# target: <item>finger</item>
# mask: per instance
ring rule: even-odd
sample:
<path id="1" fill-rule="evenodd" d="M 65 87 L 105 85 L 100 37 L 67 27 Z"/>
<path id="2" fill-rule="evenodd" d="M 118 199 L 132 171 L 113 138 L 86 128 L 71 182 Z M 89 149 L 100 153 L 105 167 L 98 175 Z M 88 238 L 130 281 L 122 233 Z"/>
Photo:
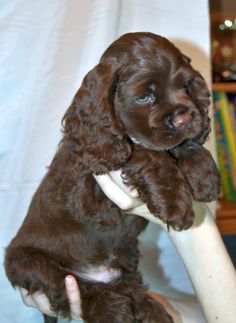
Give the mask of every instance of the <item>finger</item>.
<path id="1" fill-rule="evenodd" d="M 22 288 L 19 289 L 22 299 L 23 303 L 27 306 L 36 308 L 37 307 L 31 296 L 26 289 Z"/>
<path id="2" fill-rule="evenodd" d="M 119 207 L 124 210 L 126 210 L 130 208 L 135 204 L 135 200 L 122 190 L 112 179 L 108 174 L 103 174 L 105 175 L 93 175 L 97 182 L 100 186 L 105 195 Z"/>
<path id="3" fill-rule="evenodd" d="M 79 290 L 76 279 L 72 276 L 71 275 L 67 275 L 65 279 L 65 284 L 69 301 L 71 314 L 72 319 L 77 320 L 82 319 L 80 318 L 81 312 L 81 304 Z"/>
<path id="4" fill-rule="evenodd" d="M 132 198 L 134 199 L 138 197 L 138 191 L 134 188 L 128 187 L 130 186 L 125 185 L 123 180 L 124 178 L 124 176 L 122 176 L 122 171 L 120 168 L 119 170 L 113 171 L 112 170 L 109 174 L 113 181 L 126 193 Z"/>
<path id="5" fill-rule="evenodd" d="M 56 316 L 56 314 L 51 310 L 51 306 L 49 301 L 46 295 L 41 293 L 42 292 L 36 292 L 32 294 L 32 298 L 34 302 L 35 303 L 37 308 L 43 313 L 50 316 Z"/>

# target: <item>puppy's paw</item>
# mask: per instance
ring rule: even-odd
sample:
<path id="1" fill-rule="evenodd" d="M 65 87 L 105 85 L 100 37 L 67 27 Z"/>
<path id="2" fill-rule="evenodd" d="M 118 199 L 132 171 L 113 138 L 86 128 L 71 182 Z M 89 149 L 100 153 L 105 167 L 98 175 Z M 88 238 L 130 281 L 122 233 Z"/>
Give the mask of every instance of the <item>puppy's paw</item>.
<path id="1" fill-rule="evenodd" d="M 194 221 L 194 213 L 191 207 L 189 210 L 184 213 L 180 211 L 180 212 L 175 211 L 173 214 L 175 215 L 173 215 L 168 217 L 166 223 L 169 231 L 169 227 L 172 227 L 175 231 L 179 231 L 186 230 L 191 227 Z"/>
<path id="2" fill-rule="evenodd" d="M 156 186 L 156 190 L 152 190 L 152 193 L 147 196 L 141 196 L 143 201 L 146 203 L 148 208 L 151 213 L 167 224 L 168 227 L 172 227 L 175 231 L 180 231 L 188 229 L 193 223 L 194 219 L 194 213 L 192 207 L 192 198 L 191 193 L 188 186 L 186 182 L 180 173 L 173 175 L 172 180 L 172 184 L 170 181 L 164 184 L 160 184 Z M 142 193 L 140 191 L 140 196 Z"/>
<path id="3" fill-rule="evenodd" d="M 163 210 L 159 217 L 167 224 L 168 230 L 170 226 L 171 227 L 176 231 L 188 230 L 187 229 L 192 226 L 194 219 L 194 214 L 191 203 L 186 204 L 182 201 L 178 201 L 178 203 L 173 203 L 173 201 L 169 203 L 169 204 L 165 206 L 165 210 Z"/>
<path id="4" fill-rule="evenodd" d="M 196 201 L 205 202 L 210 202 L 216 200 L 219 196 L 221 189 L 221 183 L 220 176 L 215 164 L 213 162 L 208 164 L 208 167 L 203 168 L 198 172 L 200 172 L 199 176 L 195 176 L 190 174 L 189 175 L 187 179 L 189 184 L 190 185 L 193 197 Z"/>
<path id="5" fill-rule="evenodd" d="M 196 145 L 197 144 L 188 147 L 179 154 L 177 161 L 178 166 L 182 171 L 189 185 L 193 198 L 197 201 L 206 202 L 210 202 L 217 199 L 220 193 L 221 187 L 220 175 L 214 160 L 211 155 L 209 151 L 203 147 Z"/>

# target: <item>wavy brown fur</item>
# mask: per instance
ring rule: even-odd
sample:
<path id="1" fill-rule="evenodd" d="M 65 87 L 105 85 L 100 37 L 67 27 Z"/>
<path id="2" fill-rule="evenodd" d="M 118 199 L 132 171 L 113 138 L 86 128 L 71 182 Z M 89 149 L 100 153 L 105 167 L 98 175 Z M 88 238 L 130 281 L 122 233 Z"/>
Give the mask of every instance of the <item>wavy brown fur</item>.
<path id="1" fill-rule="evenodd" d="M 74 274 L 77 278 L 81 294 L 83 320 L 90 323 L 128 323 L 141 322 L 145 323 L 174 322 L 163 307 L 146 295 L 146 288 L 137 269 L 139 256 L 137 235 L 146 228 L 147 221 L 134 215 L 125 214 L 105 196 L 94 179 L 93 174 L 103 174 L 122 167 L 127 184 L 137 188 L 141 198 L 147 205 L 150 211 L 175 230 L 183 230 L 189 228 L 193 222 L 192 198 L 202 201 L 216 200 L 220 187 L 218 171 L 210 154 L 202 145 L 210 132 L 208 110 L 210 102 L 207 87 L 201 75 L 193 69 L 188 58 L 179 51 L 173 44 L 163 37 L 149 33 L 131 33 L 123 36 L 113 43 L 106 51 L 97 66 L 87 74 L 63 120 L 64 130 L 64 137 L 44 179 L 33 197 L 26 219 L 15 237 L 6 250 L 5 267 L 7 275 L 13 286 L 22 286 L 31 294 L 39 290 L 46 294 L 50 301 L 53 310 L 66 317 L 70 317 L 68 300 L 65 292 L 64 279 L 67 274 Z M 119 270 L 122 276 L 110 283 L 88 282 L 78 274 L 89 272 L 91 268 L 102 265 Z"/>

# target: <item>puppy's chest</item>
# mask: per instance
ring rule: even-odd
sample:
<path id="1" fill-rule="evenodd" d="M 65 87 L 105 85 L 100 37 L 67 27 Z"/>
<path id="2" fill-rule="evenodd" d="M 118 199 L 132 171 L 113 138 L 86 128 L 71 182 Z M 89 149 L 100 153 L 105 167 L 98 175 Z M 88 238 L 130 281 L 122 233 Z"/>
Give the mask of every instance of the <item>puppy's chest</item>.
<path id="1" fill-rule="evenodd" d="M 89 266 L 82 272 L 73 272 L 74 275 L 85 281 L 92 282 L 96 282 L 109 283 L 117 279 L 121 276 L 121 270 L 117 268 L 112 268 L 110 264 L 108 262 L 104 262 L 106 263 L 100 265 L 94 266 Z"/>
<path id="2" fill-rule="evenodd" d="M 121 269 L 120 269 L 118 256 L 121 249 L 123 249 L 125 244 L 129 244 L 129 240 L 127 236 L 119 230 L 111 230 L 107 232 L 98 232 L 92 231 L 88 234 L 88 238 L 86 248 L 86 254 L 81 266 L 79 266 L 78 270 L 73 271 L 73 274 L 84 281 L 93 282 L 109 283 L 118 279 L 121 275 Z"/>
<path id="3" fill-rule="evenodd" d="M 91 231 L 100 232 L 104 232 L 106 237 L 107 233 L 116 235 L 118 232 L 123 231 L 127 226 L 132 224 L 126 219 L 127 217 L 119 208 L 108 199 L 92 176 L 90 174 L 84 178 L 79 177 L 73 189 L 71 194 L 67 197 L 67 203 L 69 212 L 80 222 L 88 226 Z"/>

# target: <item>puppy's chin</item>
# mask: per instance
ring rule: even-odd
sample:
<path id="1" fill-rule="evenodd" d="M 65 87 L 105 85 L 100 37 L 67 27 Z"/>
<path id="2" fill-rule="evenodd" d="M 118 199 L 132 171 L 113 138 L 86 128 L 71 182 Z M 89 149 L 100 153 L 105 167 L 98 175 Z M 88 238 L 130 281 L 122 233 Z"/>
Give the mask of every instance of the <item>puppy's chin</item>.
<path id="1" fill-rule="evenodd" d="M 141 146 L 147 149 L 158 151 L 169 150 L 174 148 L 178 146 L 182 143 L 187 140 L 193 140 L 201 134 L 202 130 L 202 121 L 197 119 L 187 125 L 182 127 L 174 128 L 166 128 L 161 125 L 156 128 L 150 128 L 147 126 L 144 130 L 139 132 L 135 129 L 130 129 L 130 131 L 127 131 L 128 136 L 133 143 Z"/>

